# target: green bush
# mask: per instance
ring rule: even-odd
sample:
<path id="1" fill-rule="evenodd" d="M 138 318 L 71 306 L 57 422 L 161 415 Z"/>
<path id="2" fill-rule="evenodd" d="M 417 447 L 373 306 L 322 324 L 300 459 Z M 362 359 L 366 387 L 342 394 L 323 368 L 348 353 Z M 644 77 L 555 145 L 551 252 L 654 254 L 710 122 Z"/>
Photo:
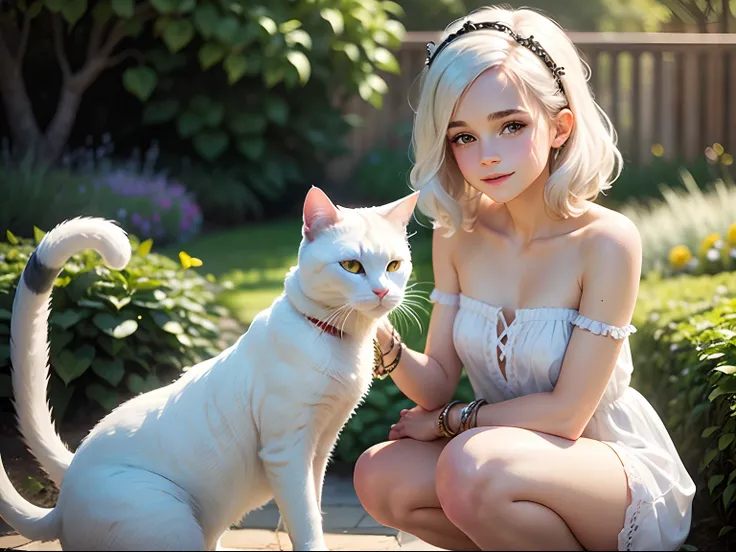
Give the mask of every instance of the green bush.
<path id="1" fill-rule="evenodd" d="M 135 237 L 130 237 L 134 254 L 127 268 L 121 271 L 112 271 L 103 266 L 98 255 L 90 251 L 73 256 L 56 280 L 52 295 L 52 308 L 49 322 L 51 375 L 49 393 L 57 423 L 75 411 L 97 405 L 109 411 L 131 396 L 169 383 L 189 366 L 218 353 L 233 340 L 228 311 L 215 303 L 216 288 L 212 278 L 207 279 L 190 270 L 185 271 L 173 260 L 150 252 L 151 241 L 139 243 Z M 0 242 L 0 398 L 11 398 L 9 328 L 12 304 L 20 275 L 35 245 L 30 240 L 20 240 L 9 232 L 7 242 Z M 11 409 L 9 402 L 4 400 L 3 409 Z M 43 236 L 37 231 L 36 242 Z"/>
<path id="2" fill-rule="evenodd" d="M 736 519 L 736 403 L 736 299 L 736 274 L 724 273 L 713 276 L 682 276 L 666 280 L 648 279 L 642 283 L 634 321 L 640 331 L 631 339 L 635 365 L 633 386 L 649 399 L 661 416 L 698 488 L 694 516 L 698 524 L 708 524 L 711 518 L 719 520 L 712 532 L 733 542 L 736 532 L 732 532 Z M 725 549 L 723 541 L 715 549 Z"/>

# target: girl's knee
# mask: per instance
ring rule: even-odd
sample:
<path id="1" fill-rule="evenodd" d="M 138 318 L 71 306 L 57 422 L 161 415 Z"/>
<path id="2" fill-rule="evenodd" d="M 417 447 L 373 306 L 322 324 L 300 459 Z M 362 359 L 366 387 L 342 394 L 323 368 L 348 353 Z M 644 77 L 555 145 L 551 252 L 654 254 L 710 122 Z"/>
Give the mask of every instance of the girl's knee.
<path id="1" fill-rule="evenodd" d="M 380 443 L 363 452 L 355 464 L 353 476 L 354 487 L 359 500 L 366 511 L 377 521 L 384 524 L 390 521 L 391 485 L 390 486 L 391 467 L 384 457 L 378 453 L 391 443 Z"/>

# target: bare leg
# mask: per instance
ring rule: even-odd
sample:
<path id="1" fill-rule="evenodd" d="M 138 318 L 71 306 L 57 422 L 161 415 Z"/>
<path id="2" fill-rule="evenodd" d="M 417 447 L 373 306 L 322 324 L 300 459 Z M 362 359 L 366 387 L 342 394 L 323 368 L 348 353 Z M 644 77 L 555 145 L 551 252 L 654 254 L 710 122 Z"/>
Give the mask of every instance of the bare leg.
<path id="1" fill-rule="evenodd" d="M 506 550 L 616 550 L 618 534 L 623 527 L 625 510 L 629 502 L 626 476 L 618 456 L 605 444 L 589 439 L 570 440 L 517 428 L 500 427 L 471 430 L 454 439 L 444 450 L 437 464 L 437 491 L 443 508 L 448 517 L 482 549 Z"/>
<path id="2" fill-rule="evenodd" d="M 450 550 L 478 550 L 477 546 L 467 536 L 448 520 L 441 508 L 435 489 L 435 472 L 437 461 L 447 441 L 420 442 L 408 438 L 376 445 L 364 453 L 356 464 L 354 475 L 355 489 L 364 508 L 380 523 L 409 533 L 433 545 Z"/>

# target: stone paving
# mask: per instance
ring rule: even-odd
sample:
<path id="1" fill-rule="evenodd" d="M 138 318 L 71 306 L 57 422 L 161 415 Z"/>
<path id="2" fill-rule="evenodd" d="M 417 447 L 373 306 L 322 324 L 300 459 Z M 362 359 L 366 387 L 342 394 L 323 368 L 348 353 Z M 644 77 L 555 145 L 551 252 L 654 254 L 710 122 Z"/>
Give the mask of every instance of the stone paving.
<path id="1" fill-rule="evenodd" d="M 384 526 L 375 521 L 360 505 L 349 476 L 328 474 L 325 482 L 323 496 L 323 524 L 327 547 L 331 550 L 430 550 L 437 551 L 441 550 L 405 533 Z M 291 543 L 286 533 L 277 530 L 279 515 L 275 505 L 272 501 L 260 510 L 251 513 L 223 538 L 222 545 L 227 548 L 249 550 L 292 550 Z M 4 532 L 5 536 L 0 536 L 0 549 L 29 550 L 61 550 L 58 541 L 46 542 L 31 541 L 16 534 Z"/>

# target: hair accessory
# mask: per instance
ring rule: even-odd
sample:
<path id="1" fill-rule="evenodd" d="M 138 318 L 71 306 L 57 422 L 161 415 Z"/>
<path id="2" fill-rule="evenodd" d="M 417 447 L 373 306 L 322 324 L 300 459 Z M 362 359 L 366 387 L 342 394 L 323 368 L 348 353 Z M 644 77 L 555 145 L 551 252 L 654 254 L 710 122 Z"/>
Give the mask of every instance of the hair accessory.
<path id="1" fill-rule="evenodd" d="M 541 45 L 538 41 L 534 40 L 534 36 L 522 37 L 505 24 L 498 22 L 478 22 L 466 21 L 461 28 L 447 37 L 440 45 L 435 47 L 435 42 L 429 42 L 426 47 L 427 55 L 425 64 L 428 68 L 437 56 L 447 45 L 456 39 L 470 32 L 489 29 L 499 31 L 512 37 L 516 42 L 530 50 L 541 59 L 550 70 L 554 78 L 558 85 L 560 92 L 565 93 L 561 78 L 565 73 L 564 67 L 558 67 L 551 57 Z"/>

